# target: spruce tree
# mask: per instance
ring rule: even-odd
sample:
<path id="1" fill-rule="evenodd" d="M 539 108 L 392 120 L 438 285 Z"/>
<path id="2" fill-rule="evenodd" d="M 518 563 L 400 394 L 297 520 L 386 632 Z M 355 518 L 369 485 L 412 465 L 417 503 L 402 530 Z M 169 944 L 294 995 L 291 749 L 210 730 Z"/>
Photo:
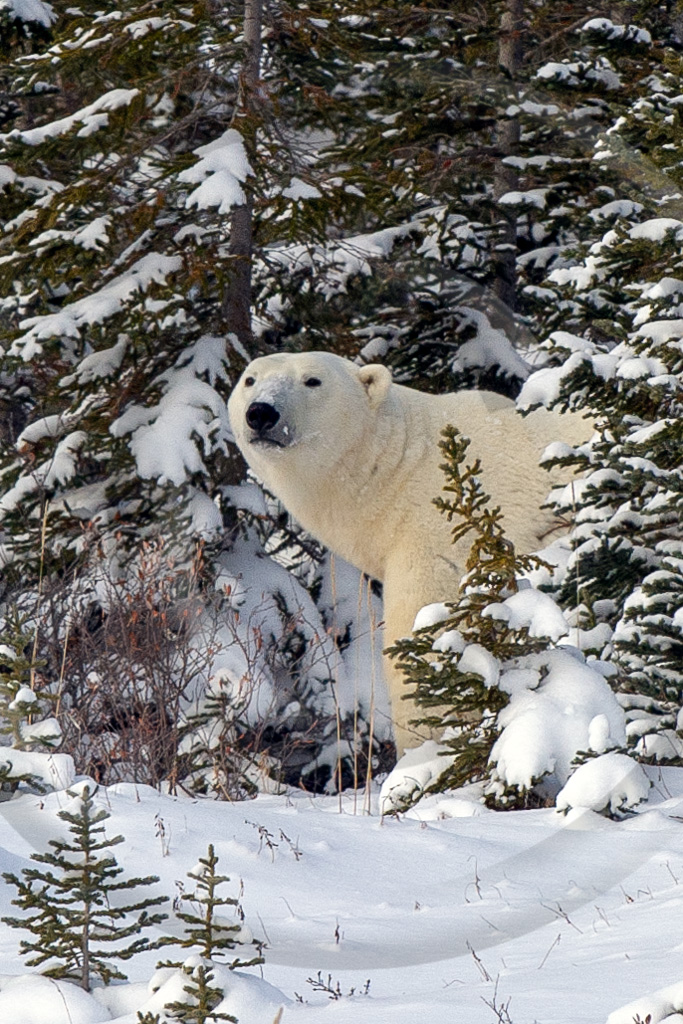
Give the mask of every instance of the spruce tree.
<path id="1" fill-rule="evenodd" d="M 225 1021 L 237 1024 L 237 1018 L 230 1014 L 217 1011 L 217 1007 L 224 997 L 223 989 L 219 986 L 212 984 L 214 977 L 210 963 L 203 963 L 199 957 L 192 957 L 181 967 L 188 981 L 184 988 L 187 998 L 166 1004 L 165 1009 L 174 1019 L 186 1024 L 212 1024 L 219 1021 Z"/>
<path id="2" fill-rule="evenodd" d="M 106 618 L 109 581 L 136 581 L 150 537 L 161 538 L 179 573 L 191 571 L 198 548 L 204 552 L 200 599 L 243 665 L 236 673 L 261 680 L 288 679 L 269 703 L 268 728 L 287 746 L 279 714 L 292 704 L 292 689 L 309 696 L 303 728 L 335 717 L 329 672 L 321 671 L 318 650 L 327 628 L 303 584 L 264 557 L 283 516 L 252 486 L 240 488 L 245 466 L 230 448 L 225 399 L 246 358 L 279 343 L 270 333 L 283 306 L 274 269 L 280 253 L 328 230 L 326 203 L 302 198 L 297 182 L 315 177 L 304 146 L 284 144 L 318 123 L 309 104 L 304 121 L 282 69 L 288 8 L 269 8 L 259 69 L 253 41 L 249 89 L 245 79 L 244 3 L 184 6 L 163 2 L 151 14 L 144 3 L 107 3 L 57 7 L 46 38 L 32 38 L 31 62 L 19 50 L 6 53 L 2 71 L 14 98 L 10 120 L 1 138 L 0 343 L 4 352 L 0 383 L 0 531 L 4 582 L 11 597 L 38 617 L 40 579 L 51 582 L 70 614 L 55 616 L 51 669 L 66 680 L 60 712 L 67 717 L 75 678 L 86 681 L 98 667 L 83 663 L 90 621 Z M 238 247 L 233 229 L 249 207 L 252 251 Z M 248 349 L 241 334 L 249 301 L 255 330 Z M 126 766 L 102 765 L 105 780 L 129 776 Z M 258 592 L 245 596 L 242 581 L 255 579 Z M 242 327 L 232 320 L 238 292 Z M 137 684 L 139 669 L 134 663 L 125 672 Z M 292 561 L 312 564 L 308 555 L 297 553 Z M 110 691 L 102 680 L 99 695 L 105 703 Z M 115 722 L 128 713 L 113 708 Z M 171 758 L 179 772 L 187 762 Z M 251 274 L 236 271 L 248 261 Z"/>
<path id="3" fill-rule="evenodd" d="M 209 1024 L 214 1021 L 237 1021 L 234 1016 L 215 1011 L 224 996 L 223 988 L 214 983 L 214 965 L 223 962 L 231 970 L 263 963 L 263 957 L 258 955 L 246 960 L 239 957 L 231 959 L 230 955 L 237 945 L 242 926 L 238 921 L 233 921 L 222 915 L 223 908 L 230 908 L 234 911 L 240 911 L 238 898 L 220 895 L 217 889 L 229 881 L 230 877 L 217 873 L 218 858 L 211 843 L 205 856 L 200 858 L 197 867 L 186 874 L 196 886 L 191 892 L 181 892 L 175 914 L 185 925 L 183 939 L 169 937 L 161 943 L 179 945 L 182 949 L 194 951 L 183 961 L 170 961 L 159 966 L 174 966 L 181 969 L 186 979 L 184 989 L 188 999 L 175 1001 L 166 1005 L 165 1009 L 176 1019 L 189 1024 Z M 192 909 L 186 911 L 179 908 L 186 902 Z"/>
<path id="4" fill-rule="evenodd" d="M 155 948 L 158 944 L 140 935 L 141 931 L 166 919 L 166 914 L 147 911 L 167 901 L 167 897 L 143 897 L 126 904 L 119 904 L 117 894 L 157 883 L 157 876 L 119 879 L 123 871 L 108 850 L 125 841 L 123 836 L 107 838 L 103 822 L 111 816 L 104 807 L 97 807 L 89 786 L 85 785 L 79 794 L 70 793 L 75 803 L 74 809 L 61 811 L 58 816 L 69 825 L 70 839 L 50 840 L 51 852 L 32 854 L 32 859 L 44 867 L 23 869 L 23 879 L 11 873 L 3 874 L 5 881 L 16 887 L 19 895 L 11 902 L 25 911 L 25 916 L 2 918 L 10 926 L 31 932 L 32 939 L 21 939 L 20 948 L 30 966 L 48 965 L 42 972 L 50 977 L 73 980 L 88 992 L 95 977 L 106 983 L 126 977 L 113 961 L 130 959 L 136 953 Z"/>
<path id="5" fill-rule="evenodd" d="M 234 912 L 240 910 L 239 900 L 233 897 L 218 894 L 218 888 L 230 881 L 229 877 L 217 872 L 218 857 L 215 853 L 213 845 L 209 844 L 206 856 L 200 858 L 197 866 L 186 875 L 196 886 L 191 892 L 182 891 L 175 914 L 185 925 L 183 939 L 170 938 L 163 940 L 162 944 L 178 945 L 183 949 L 192 949 L 206 961 L 223 962 L 239 944 L 239 936 L 243 926 L 237 921 L 231 921 L 221 912 L 222 908 L 231 908 Z M 262 963 L 264 958 L 259 955 L 247 960 L 236 957 L 227 964 L 230 970 Z M 190 910 L 179 909 L 184 904 L 190 905 Z M 171 966 L 183 966 L 178 961 Z"/>
<path id="6" fill-rule="evenodd" d="M 469 441 L 449 426 L 440 445 L 446 460 L 442 466 L 447 480 L 443 490 L 448 496 L 435 499 L 435 504 L 453 525 L 453 541 L 472 540 L 458 598 L 448 603 L 449 615 L 389 648 L 411 688 L 411 697 L 424 712 L 417 723 L 444 730 L 444 753 L 454 755 L 452 762 L 439 777 L 435 786 L 440 790 L 487 778 L 490 772 L 489 755 L 499 731 L 496 718 L 510 697 L 497 686 L 500 663 L 510 668 L 518 658 L 547 647 L 547 639 L 530 637 L 528 627 L 512 628 L 506 620 L 493 614 L 495 607 L 518 590 L 518 577 L 540 563 L 533 556 L 518 556 L 504 534 L 500 509 L 490 507 L 490 497 L 483 490 L 478 478 L 480 462 L 464 465 Z M 482 652 L 476 659 L 461 657 L 470 644 Z"/>
<path id="7" fill-rule="evenodd" d="M 673 158 L 678 150 L 675 98 L 679 91 L 676 77 L 663 68 L 656 90 L 621 118 L 605 142 L 605 158 L 619 159 L 627 143 L 646 153 L 649 160 L 634 163 L 640 174 L 638 202 L 630 198 L 609 202 L 597 218 L 593 244 L 567 255 L 567 265 L 550 276 L 568 329 L 550 334 L 547 344 L 550 357 L 557 365 L 531 378 L 521 399 L 525 405 L 557 403 L 587 412 L 597 425 L 593 441 L 577 450 L 557 452 L 553 461 L 582 469 L 583 478 L 556 496 L 556 509 L 572 522 L 572 553 L 559 597 L 586 632 L 586 648 L 612 661 L 617 672 L 615 679 L 630 719 L 632 741 L 638 753 L 680 757 L 680 737 L 663 744 L 646 733 L 675 723 L 683 698 L 678 619 L 682 593 L 680 552 L 682 411 L 681 406 L 681 280 L 680 239 L 683 234 L 679 199 L 680 168 Z"/>

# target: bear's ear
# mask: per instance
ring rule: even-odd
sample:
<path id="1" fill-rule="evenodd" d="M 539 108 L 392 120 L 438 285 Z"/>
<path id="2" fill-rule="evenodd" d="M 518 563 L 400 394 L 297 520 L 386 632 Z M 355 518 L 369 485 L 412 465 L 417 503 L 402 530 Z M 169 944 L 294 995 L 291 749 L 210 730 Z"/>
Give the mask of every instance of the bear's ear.
<path id="1" fill-rule="evenodd" d="M 369 364 L 360 368 L 359 373 L 359 379 L 366 391 L 371 406 L 376 407 L 380 404 L 385 397 L 392 383 L 392 379 L 391 374 L 387 367 L 380 364 Z"/>

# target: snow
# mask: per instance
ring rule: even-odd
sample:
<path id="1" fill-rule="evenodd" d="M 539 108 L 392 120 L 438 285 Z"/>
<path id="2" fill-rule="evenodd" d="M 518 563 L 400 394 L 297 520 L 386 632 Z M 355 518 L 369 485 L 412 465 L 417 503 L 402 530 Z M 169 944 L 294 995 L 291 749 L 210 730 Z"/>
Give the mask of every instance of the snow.
<path id="1" fill-rule="evenodd" d="M 29 23 L 33 22 L 48 28 L 55 22 L 56 18 L 52 5 L 41 0 L 0 0 L 0 16 L 5 12 L 8 17 Z"/>
<path id="2" fill-rule="evenodd" d="M 25 686 L 21 686 L 17 691 L 12 701 L 8 705 L 8 710 L 13 710 L 22 704 L 33 704 L 37 699 L 35 692 L 29 687 Z"/>
<path id="3" fill-rule="evenodd" d="M 302 200 L 314 198 L 319 198 L 323 195 L 316 187 L 305 182 L 297 177 L 293 177 L 288 187 L 282 190 L 282 196 L 296 200 Z"/>
<path id="4" fill-rule="evenodd" d="M 34 146 L 68 132 L 76 125 L 83 125 L 76 134 L 80 137 L 86 137 L 109 124 L 109 113 L 128 105 L 140 94 L 140 90 L 135 89 L 114 89 L 104 94 L 93 103 L 77 111 L 73 114 L 36 128 L 23 131 L 16 129 L 0 137 L 0 142 L 21 142 L 27 145 Z"/>
<path id="5" fill-rule="evenodd" d="M 433 626 L 448 619 L 452 613 L 450 606 L 444 603 L 434 603 L 422 607 L 417 614 L 412 628 L 413 632 Z"/>
<path id="6" fill-rule="evenodd" d="M 499 678 L 499 665 L 497 659 L 484 647 L 475 643 L 469 643 L 457 661 L 457 668 L 462 673 L 479 675 L 483 680 L 485 685 L 490 688 L 497 685 Z"/>
<path id="7" fill-rule="evenodd" d="M 114 786 L 99 794 L 112 814 L 106 831 L 127 837 L 114 851 L 127 876 L 154 873 L 161 877 L 155 891 L 170 896 L 212 841 L 234 896 L 243 885 L 242 903 L 249 927 L 267 942 L 263 968 L 216 973 L 226 993 L 221 1009 L 245 1024 L 273 1024 L 283 1006 L 282 1024 L 379 1024 L 452 1023 L 489 1024 L 494 1018 L 485 1000 L 510 1001 L 510 1019 L 517 1024 L 632 1024 L 636 1013 L 658 1024 L 683 1006 L 679 950 L 683 937 L 683 859 L 678 818 L 683 814 L 683 771 L 672 768 L 642 768 L 653 785 L 629 818 L 612 822 L 590 810 L 559 814 L 554 808 L 498 813 L 486 809 L 476 788 L 430 797 L 407 815 L 381 820 L 375 792 L 371 814 L 354 814 L 353 797 L 318 797 L 298 792 L 260 797 L 245 804 L 172 797 L 132 784 Z M 138 1010 L 157 1012 L 181 980 L 176 969 L 155 970 L 156 961 L 175 951 L 143 954 L 123 965 L 131 981 L 84 993 L 74 985 L 30 974 L 17 951 L 19 933 L 0 924 L 0 1020 L 9 1024 L 136 1024 Z M 65 827 L 56 816 L 70 798 L 61 791 L 44 797 L 24 795 L 0 806 L 0 869 L 18 872 Z M 333 1000 L 307 982 L 319 975 L 340 986 L 341 996 Z M 251 821 L 268 830 L 278 845 L 259 851 L 259 836 Z M 154 830 L 156 815 L 163 821 L 170 842 L 164 852 Z M 11 889 L 0 888 L 0 913 L 12 913 Z M 298 845 L 298 859 L 280 835 L 280 830 Z M 167 933 L 179 927 L 169 920 Z"/>
<path id="8" fill-rule="evenodd" d="M 157 405 L 132 405 L 109 427 L 113 436 L 120 437 L 130 434 L 129 447 L 135 458 L 138 474 L 144 479 L 156 478 L 162 483 L 168 481 L 180 486 L 190 475 L 206 473 L 202 455 L 210 451 L 217 435 L 221 438 L 228 437 L 229 427 L 225 402 L 213 386 L 214 381 L 226 378 L 224 340 L 207 334 L 187 348 L 176 366 L 158 377 L 163 394 Z M 212 383 L 202 379 L 207 374 Z M 202 519 L 206 518 L 206 507 Z"/>
<path id="9" fill-rule="evenodd" d="M 539 209 L 544 209 L 546 205 L 546 198 L 549 188 L 537 188 L 524 191 L 514 191 L 508 192 L 501 196 L 498 200 L 499 205 L 522 206 L 527 206 Z"/>
<path id="10" fill-rule="evenodd" d="M 649 1022 L 647 1024 L 659 1024 L 666 1020 L 671 1024 L 682 1021 L 683 1017 L 676 1011 L 683 1011 L 683 981 L 665 987 L 645 996 L 640 997 L 610 1014 L 607 1020 L 607 1024 L 631 1024 L 635 1021 Z"/>
<path id="11" fill-rule="evenodd" d="M 612 751 L 590 760 L 579 766 L 556 798 L 556 805 L 560 811 L 581 808 L 599 812 L 608 808 L 614 813 L 628 809 L 647 799 L 651 785 L 643 767 L 627 755 Z"/>
<path id="12" fill-rule="evenodd" d="M 218 138 L 210 143 L 197 148 L 194 152 L 199 158 L 198 162 L 177 175 L 181 183 L 199 184 L 188 196 L 185 204 L 187 208 L 194 206 L 201 210 L 217 206 L 219 214 L 228 214 L 234 206 L 242 205 L 247 201 L 242 185 L 248 176 L 253 174 L 241 135 L 236 129 L 229 129 Z"/>
<path id="13" fill-rule="evenodd" d="M 579 86 L 584 79 L 593 82 L 599 83 L 609 90 L 620 89 L 621 83 L 619 76 L 614 70 L 610 62 L 603 58 L 593 64 L 586 62 L 570 62 L 562 63 L 550 61 L 537 70 L 536 77 L 546 81 L 556 81 L 568 86 Z"/>
<path id="14" fill-rule="evenodd" d="M 74 764 L 70 755 L 58 753 L 51 753 L 31 752 L 14 749 L 0 748 L 0 769 L 9 768 L 13 776 L 25 775 L 34 777 L 46 786 L 56 789 L 64 789 L 71 785 L 75 777 Z M 59 736 L 58 726 L 50 735 Z"/>
<path id="15" fill-rule="evenodd" d="M 520 410 L 530 409 L 537 405 L 543 405 L 548 407 L 559 398 L 562 382 L 568 376 L 584 361 L 584 355 L 580 352 L 575 352 L 559 367 L 545 367 L 531 374 L 525 382 L 517 399 L 517 405 Z"/>
<path id="16" fill-rule="evenodd" d="M 19 326 L 27 332 L 16 339 L 10 349 L 10 354 L 19 356 L 27 362 L 43 353 L 42 341 L 55 337 L 80 337 L 82 332 L 92 325 L 102 323 L 119 313 L 127 301 L 140 291 L 144 291 L 153 283 L 165 283 L 167 277 L 181 268 L 183 260 L 178 256 L 167 256 L 160 253 L 148 253 L 130 266 L 127 270 L 99 289 L 82 298 L 66 304 L 57 312 L 23 320 Z"/>
<path id="17" fill-rule="evenodd" d="M 408 806 L 414 801 L 416 794 L 423 794 L 454 760 L 447 747 L 430 739 L 418 747 L 408 749 L 388 775 L 381 788 L 379 800 L 379 809 L 381 814 L 389 814 Z"/>
<path id="18" fill-rule="evenodd" d="M 548 637 L 555 641 L 569 632 L 569 626 L 562 612 L 554 600 L 547 594 L 532 588 L 520 590 L 506 599 L 501 603 L 491 604 L 483 611 L 484 616 L 507 622 L 512 629 L 527 628 L 531 637 Z"/>
<path id="19" fill-rule="evenodd" d="M 654 218 L 646 221 L 633 227 L 629 230 L 629 237 L 633 240 L 643 239 L 655 242 L 660 242 L 664 240 L 669 232 L 676 232 L 677 239 L 680 233 L 683 229 L 683 222 L 677 219 L 668 217 Z"/>
<path id="20" fill-rule="evenodd" d="M 111 1018 L 93 996 L 74 985 L 39 976 L 14 977 L 5 975 L 0 977 L 0 1019 L 10 1024 L 82 1024 L 98 1024 Z"/>
<path id="21" fill-rule="evenodd" d="M 477 333 L 471 340 L 463 342 L 452 359 L 451 366 L 454 373 L 474 367 L 489 366 L 498 366 L 503 373 L 512 377 L 527 378 L 529 367 L 513 347 L 504 331 L 493 327 L 488 316 L 483 311 L 464 306 L 455 306 L 454 311 L 462 318 L 456 333 L 461 334 L 474 327 Z"/>
<path id="22" fill-rule="evenodd" d="M 604 36 L 609 40 L 622 40 L 647 45 L 652 44 L 652 37 L 649 31 L 634 25 L 615 24 L 610 19 L 599 17 L 590 20 L 583 25 L 580 31 L 587 32 L 594 32 Z"/>
<path id="23" fill-rule="evenodd" d="M 596 753 L 604 753 L 608 748 L 625 744 L 625 721 L 623 712 L 607 682 L 574 648 L 549 651 L 524 658 L 520 667 L 535 672 L 526 679 L 527 688 L 516 687 L 507 706 L 503 708 L 497 719 L 502 731 L 492 749 L 490 760 L 495 764 L 497 776 L 507 785 L 529 788 L 533 781 L 547 775 L 549 784 L 563 786 L 572 774 L 572 762 L 578 752 L 594 749 Z M 595 722 L 596 716 L 602 716 L 600 722 Z"/>

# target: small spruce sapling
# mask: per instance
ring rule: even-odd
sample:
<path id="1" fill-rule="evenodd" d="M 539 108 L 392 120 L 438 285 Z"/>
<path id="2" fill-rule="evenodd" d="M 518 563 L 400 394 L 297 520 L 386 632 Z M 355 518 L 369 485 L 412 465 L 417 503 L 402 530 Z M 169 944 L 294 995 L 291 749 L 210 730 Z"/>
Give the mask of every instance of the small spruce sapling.
<path id="1" fill-rule="evenodd" d="M 473 539 L 458 597 L 447 604 L 452 614 L 446 620 L 417 631 L 413 636 L 398 641 L 389 651 L 401 668 L 412 691 L 407 693 L 425 713 L 417 722 L 430 728 L 446 729 L 444 754 L 456 755 L 451 766 L 438 777 L 429 790 L 454 788 L 487 777 L 489 755 L 498 733 L 497 718 L 510 697 L 476 671 L 459 668 L 459 655 L 468 644 L 478 644 L 500 663 L 542 649 L 548 641 L 530 637 L 527 627 L 512 629 L 507 622 L 488 614 L 489 606 L 504 600 L 518 590 L 517 577 L 542 562 L 534 556 L 518 556 L 504 534 L 500 509 L 489 507 L 490 498 L 480 486 L 480 460 L 464 466 L 469 440 L 451 426 L 445 428 L 440 446 L 446 460 L 441 467 L 448 478 L 444 490 L 448 496 L 435 498 L 434 502 L 452 525 L 453 544 L 472 534 Z"/>
<path id="2" fill-rule="evenodd" d="M 220 914 L 221 908 L 231 908 L 240 916 L 241 910 L 238 898 L 219 895 L 218 888 L 231 879 L 217 872 L 218 857 L 215 853 L 213 845 L 209 844 L 206 857 L 200 857 L 198 865 L 186 875 L 196 884 L 194 890 L 180 895 L 175 912 L 177 917 L 185 923 L 184 938 L 166 937 L 161 944 L 177 944 L 183 949 L 192 949 L 206 960 L 225 961 L 236 947 L 244 944 L 240 937 L 244 932 L 244 926 L 237 921 L 233 922 Z M 231 970 L 263 963 L 263 957 L 259 954 L 249 959 L 233 958 L 227 965 Z M 179 905 L 184 901 L 193 909 L 182 911 Z M 181 962 L 170 962 L 164 966 L 182 966 Z M 253 945 L 258 948 L 258 944 L 253 940 Z"/>
<path id="3" fill-rule="evenodd" d="M 188 980 L 183 990 L 188 994 L 185 1000 L 167 1004 L 164 1009 L 184 1024 L 211 1024 L 215 1021 L 236 1022 L 236 1017 L 215 1010 L 225 995 L 221 986 L 212 984 L 214 979 L 213 966 L 219 960 L 226 960 L 240 942 L 240 934 L 244 932 L 242 924 L 230 921 L 219 915 L 221 908 L 233 908 L 239 913 L 241 909 L 237 898 L 218 895 L 218 887 L 230 880 L 228 876 L 217 873 L 218 858 L 211 843 L 206 856 L 201 858 L 194 870 L 187 873 L 196 886 L 192 892 L 182 894 L 178 901 L 187 901 L 193 909 L 184 911 L 176 907 L 176 916 L 185 923 L 184 938 L 167 937 L 162 944 L 177 944 L 183 949 L 191 949 L 195 952 L 183 962 L 171 961 L 159 966 L 172 966 L 181 968 Z M 229 970 L 263 963 L 263 957 L 259 954 L 249 959 L 234 958 L 224 964 Z"/>
<path id="4" fill-rule="evenodd" d="M 211 962 L 205 962 L 199 957 L 191 957 L 181 966 L 188 980 L 183 990 L 187 993 L 187 999 L 183 1001 L 178 1000 L 166 1005 L 164 1009 L 176 1020 L 186 1024 L 213 1024 L 219 1020 L 238 1024 L 238 1019 L 232 1015 L 221 1012 L 216 1009 L 225 996 L 221 986 L 212 984 L 214 977 Z"/>
<path id="5" fill-rule="evenodd" d="M 50 965 L 42 972 L 49 977 L 74 980 L 89 992 L 94 978 L 98 977 L 105 983 L 126 977 L 111 960 L 127 960 L 140 951 L 157 948 L 159 944 L 139 935 L 141 931 L 166 919 L 166 913 L 148 913 L 148 909 L 166 901 L 167 897 L 145 897 L 124 905 L 112 905 L 110 897 L 121 892 L 157 883 L 156 875 L 117 880 L 123 871 L 108 850 L 124 841 L 123 836 L 106 837 L 103 822 L 111 816 L 105 808 L 95 806 L 93 795 L 86 784 L 78 795 L 70 792 L 76 803 L 74 809 L 61 811 L 58 816 L 69 825 L 72 840 L 50 840 L 51 852 L 31 854 L 32 859 L 46 867 L 23 869 L 23 879 L 5 872 L 3 878 L 18 889 L 18 897 L 11 902 L 27 913 L 21 918 L 3 917 L 3 923 L 31 932 L 33 939 L 20 941 L 20 952 L 31 955 L 29 966 Z M 137 936 L 127 946 L 123 943 L 132 936 Z"/>

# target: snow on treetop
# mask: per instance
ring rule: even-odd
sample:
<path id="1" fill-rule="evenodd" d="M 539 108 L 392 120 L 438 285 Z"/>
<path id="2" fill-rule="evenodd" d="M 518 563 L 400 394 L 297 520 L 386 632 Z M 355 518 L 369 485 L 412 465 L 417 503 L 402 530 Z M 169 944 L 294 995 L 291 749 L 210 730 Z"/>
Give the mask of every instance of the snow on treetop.
<path id="1" fill-rule="evenodd" d="M 33 22 L 48 28 L 57 20 L 52 5 L 41 0 L 0 0 L 0 16 L 4 11 L 12 18 L 27 23 Z"/>
<path id="2" fill-rule="evenodd" d="M 537 405 L 549 406 L 559 398 L 560 391 L 563 380 L 577 368 L 584 361 L 585 357 L 581 352 L 574 352 L 565 362 L 562 366 L 542 368 L 531 375 L 524 384 L 517 400 L 517 405 L 519 409 L 523 410 L 532 408 Z"/>
<path id="3" fill-rule="evenodd" d="M 621 81 L 618 74 L 614 70 L 610 62 L 603 58 L 596 64 L 585 62 L 574 62 L 560 63 L 551 61 L 542 66 L 536 73 L 536 77 L 548 81 L 557 81 L 569 86 L 577 86 L 584 79 L 601 84 L 611 91 L 621 88 Z"/>
<path id="4" fill-rule="evenodd" d="M 653 218 L 632 227 L 629 231 L 629 237 L 634 240 L 641 239 L 646 239 L 651 241 L 660 242 L 664 240 L 668 232 L 672 231 L 676 231 L 676 238 L 679 239 L 683 228 L 683 222 L 677 219 L 668 217 L 662 217 L 658 218 Z"/>
<path id="5" fill-rule="evenodd" d="M 656 358 L 641 356 L 635 356 L 626 359 L 621 362 L 616 369 L 616 376 L 622 379 L 633 380 L 665 374 L 666 370 L 666 365 Z"/>
<path id="6" fill-rule="evenodd" d="M 622 199 L 611 201 L 598 208 L 590 211 L 589 215 L 592 220 L 596 221 L 600 219 L 604 219 L 616 217 L 627 217 L 641 212 L 644 208 L 642 204 L 630 200 Z"/>
<path id="7" fill-rule="evenodd" d="M 658 281 L 645 287 L 642 293 L 644 298 L 665 298 L 683 292 L 683 281 L 677 278 L 665 277 Z"/>
<path id="8" fill-rule="evenodd" d="M 86 137 L 99 129 L 107 126 L 109 122 L 108 112 L 127 106 L 140 94 L 140 90 L 135 89 L 114 89 L 104 94 L 91 104 L 66 117 L 36 128 L 23 131 L 16 129 L 0 137 L 0 142 L 17 141 L 32 146 L 40 144 L 49 138 L 53 138 L 68 132 L 77 124 L 83 124 L 77 133 L 77 137 Z"/>
<path id="9" fill-rule="evenodd" d="M 22 704 L 31 704 L 37 701 L 37 697 L 34 691 L 29 686 L 21 686 L 17 691 L 13 699 L 8 706 L 9 710 L 13 710 L 17 708 Z"/>
<path id="10" fill-rule="evenodd" d="M 651 321 L 640 327 L 637 332 L 637 336 L 649 339 L 656 345 L 662 344 L 672 338 L 678 338 L 683 337 L 683 319 L 673 319 L 671 320 L 661 320 Z"/>
<path id="11" fill-rule="evenodd" d="M 235 206 L 243 205 L 247 200 L 241 184 L 253 173 L 240 133 L 234 129 L 229 129 L 213 141 L 194 150 L 200 160 L 179 174 L 178 178 L 180 182 L 199 185 L 187 196 L 185 207 L 197 206 L 199 210 L 218 206 L 218 212 L 226 214 Z"/>
<path id="12" fill-rule="evenodd" d="M 225 403 L 212 385 L 200 378 L 207 374 L 214 383 L 217 378 L 225 379 L 223 339 L 206 335 L 187 349 L 177 364 L 158 378 L 163 394 L 158 404 L 150 407 L 131 405 L 109 428 L 114 438 L 131 434 L 129 446 L 135 458 L 139 475 L 144 479 L 156 478 L 161 482 L 170 481 L 179 487 L 189 475 L 206 472 L 198 443 L 207 454 L 218 434 L 218 440 L 227 436 L 229 428 Z M 207 515 L 204 507 L 201 516 Z"/>
<path id="13" fill-rule="evenodd" d="M 474 674 L 480 676 L 488 688 L 498 685 L 500 670 L 498 660 L 483 646 L 475 643 L 469 643 L 457 661 L 457 667 L 460 672 L 468 674 Z"/>
<path id="14" fill-rule="evenodd" d="M 108 216 L 102 216 L 78 229 L 69 231 L 54 229 L 46 230 L 31 240 L 29 244 L 38 250 L 38 255 L 43 251 L 39 248 L 47 245 L 51 242 L 57 240 L 70 242 L 87 250 L 101 251 L 101 243 L 109 240 L 108 230 L 112 219 Z"/>
<path id="15" fill-rule="evenodd" d="M 451 361 L 453 373 L 484 365 L 497 365 L 504 374 L 524 380 L 529 374 L 528 366 L 511 344 L 503 330 L 493 327 L 487 315 L 484 311 L 464 306 L 453 308 L 462 318 L 456 333 L 461 334 L 473 326 L 477 329 L 472 339 L 463 343 L 457 350 Z"/>

